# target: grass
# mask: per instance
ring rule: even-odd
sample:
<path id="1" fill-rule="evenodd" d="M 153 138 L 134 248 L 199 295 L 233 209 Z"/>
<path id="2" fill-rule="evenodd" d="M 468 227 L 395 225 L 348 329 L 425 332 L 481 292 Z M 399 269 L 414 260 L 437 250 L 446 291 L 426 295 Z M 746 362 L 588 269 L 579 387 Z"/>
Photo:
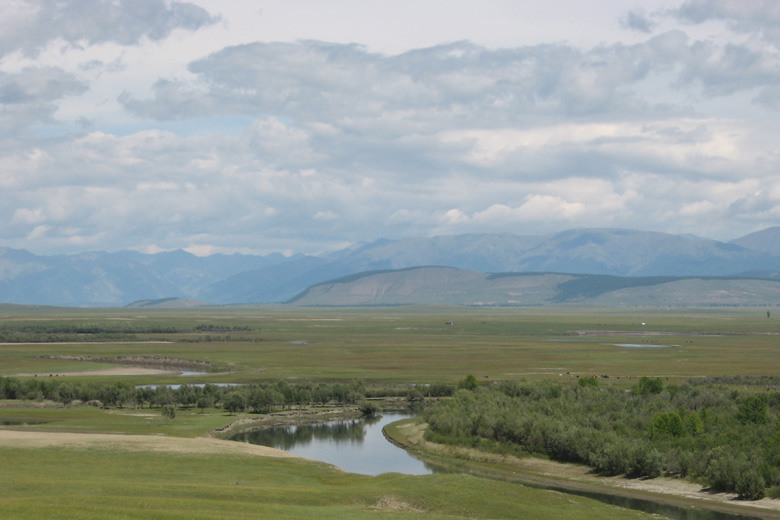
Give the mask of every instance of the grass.
<path id="1" fill-rule="evenodd" d="M 142 519 L 302 519 L 425 518 L 438 519 L 483 518 L 589 519 L 648 518 L 652 516 L 608 506 L 592 501 L 488 480 L 456 475 L 405 476 L 396 474 L 369 477 L 344 473 L 323 464 L 300 460 L 249 457 L 54 449 L 0 449 L 4 470 L 0 472 L 0 486 L 4 491 L 0 504 L 2 518 L 99 519 L 113 518 Z"/>
<path id="2" fill-rule="evenodd" d="M 572 377 L 594 374 L 611 376 L 605 384 L 632 384 L 624 379 L 650 375 L 681 379 L 709 375 L 771 375 L 780 373 L 777 336 L 780 331 L 780 310 L 767 319 L 766 309 L 679 309 L 405 308 L 344 309 L 237 308 L 173 310 L 135 309 L 74 309 L 1 307 L 0 327 L 14 328 L 40 322 L 56 330 L 58 324 L 128 324 L 144 331 L 156 326 L 173 328 L 180 332 L 138 333 L 133 341 L 0 344 L 0 376 L 38 374 L 82 382 L 124 381 L 129 384 L 226 382 L 243 383 L 276 380 L 365 380 L 367 384 L 455 382 L 472 373 L 481 381 Z M 129 452 L 65 448 L 0 448 L 0 518 L 283 518 L 572 518 L 645 518 L 649 516 L 573 497 L 504 483 L 453 475 L 367 477 L 347 474 L 322 464 L 252 456 Z M 29 426 L 3 426 L 55 432 L 103 432 L 195 438 L 236 419 L 218 410 L 178 410 L 175 420 L 162 419 L 158 410 L 100 410 L 88 407 L 44 408 L 0 402 L 0 421 L 30 422 Z M 96 356 L 162 356 L 211 362 L 225 371 L 184 378 L 175 374 L 108 376 L 101 374 L 53 376 L 70 372 L 104 370 L 117 364 L 41 358 L 45 355 Z M 614 343 L 676 344 L 675 348 L 620 348 Z M 201 324 L 252 329 L 221 332 L 195 330 Z"/>
<path id="3" fill-rule="evenodd" d="M 129 408 L 105 410 L 92 407 L 82 406 L 68 408 L 58 407 L 3 407 L 0 400 L 0 426 L 4 423 L 14 425 L 18 428 L 24 428 L 38 431 L 94 433 L 117 433 L 139 435 L 167 435 L 181 437 L 193 437 L 206 435 L 209 431 L 226 426 L 238 418 L 234 415 L 229 415 L 222 410 L 206 410 L 202 413 L 198 410 L 177 409 L 175 419 L 171 420 L 163 417 L 159 409 L 135 409 Z M 5 403 L 20 404 L 13 401 L 5 401 Z"/>
<path id="4" fill-rule="evenodd" d="M 51 323 L 79 321 L 115 325 L 119 318 L 140 327 L 167 323 L 183 331 L 178 333 L 139 334 L 137 342 L 0 345 L 0 375 L 47 374 L 107 369 L 118 364 L 40 358 L 44 355 L 99 356 L 164 356 L 210 362 L 226 372 L 187 378 L 186 382 L 246 382 L 281 379 L 350 380 L 415 383 L 441 381 L 455 382 L 470 372 L 482 379 L 513 379 L 555 377 L 562 373 L 620 376 L 660 375 L 685 378 L 706 375 L 759 375 L 780 373 L 780 356 L 776 356 L 772 334 L 780 332 L 780 315 L 767 319 L 765 309 L 603 310 L 519 308 L 515 309 L 443 308 L 325 309 L 233 308 L 183 311 L 83 310 L 83 315 L 35 315 L 35 321 Z M 185 382 L 180 376 L 124 376 L 129 384 Z M 249 327 L 253 330 L 213 334 L 193 330 L 200 324 Z M 630 349 L 615 347 L 615 343 L 675 344 L 681 348 L 661 349 Z M 30 321 L 29 315 L 0 314 L 0 326 L 12 327 Z M 102 379 L 97 376 L 78 376 L 79 380 Z"/>

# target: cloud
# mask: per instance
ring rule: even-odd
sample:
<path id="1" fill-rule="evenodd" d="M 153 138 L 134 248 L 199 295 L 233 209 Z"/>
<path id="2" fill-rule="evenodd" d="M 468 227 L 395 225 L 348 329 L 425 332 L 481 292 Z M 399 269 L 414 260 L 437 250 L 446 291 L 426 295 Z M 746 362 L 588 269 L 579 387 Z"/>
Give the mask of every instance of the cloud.
<path id="1" fill-rule="evenodd" d="M 205 10 L 191 3 L 159 0 L 81 0 L 77 2 L 54 0 L 22 0 L 7 3 L 0 10 L 0 23 L 4 29 L 0 38 L 0 56 L 18 50 L 27 55 L 35 55 L 51 42 L 62 41 L 70 46 L 91 45 L 111 42 L 123 45 L 137 45 L 144 39 L 155 41 L 165 39 L 174 29 L 196 30 L 204 26 L 214 23 L 217 19 Z"/>
<path id="2" fill-rule="evenodd" d="M 636 11 L 630 11 L 620 19 L 621 26 L 644 33 L 650 33 L 656 24 L 652 21 L 643 13 Z"/>
<path id="3" fill-rule="evenodd" d="M 87 90 L 88 86 L 73 75 L 55 67 L 46 67 L 36 68 L 28 67 L 17 73 L 0 72 L 0 135 L 16 137 L 22 131 L 28 128 L 32 124 L 51 121 L 53 115 L 57 108 L 56 102 L 66 96 L 81 94 Z"/>
<path id="4" fill-rule="evenodd" d="M 755 19 L 752 2 L 742 14 L 735 3 L 687 2 L 678 10 L 632 11 L 612 23 L 632 30 L 605 34 L 602 43 L 590 47 L 560 39 L 490 47 L 460 40 L 386 55 L 367 45 L 306 40 L 294 41 L 210 40 L 228 30 L 205 10 L 181 2 L 143 1 L 133 4 L 89 0 L 94 12 L 62 2 L 44 14 L 45 2 L 18 2 L 0 12 L 0 18 L 30 29 L 27 40 L 11 33 L 0 36 L 0 52 L 9 52 L 0 68 L 0 223 L 0 242 L 18 247 L 66 252 L 85 248 L 155 250 L 188 247 L 195 251 L 320 251 L 348 242 L 411 235 L 517 231 L 519 223 L 538 233 L 583 226 L 620 226 L 732 238 L 774 218 L 780 162 L 776 153 L 778 134 L 775 109 L 779 107 L 777 52 L 769 39 L 771 24 Z M 69 30 L 58 16 L 78 22 Z M 105 14 L 105 27 L 91 27 Z"/>
<path id="5" fill-rule="evenodd" d="M 673 12 L 680 19 L 689 23 L 698 24 L 715 20 L 726 22 L 729 28 L 735 32 L 758 34 L 777 45 L 780 41 L 780 6 L 775 0 L 752 0 L 747 2 L 738 0 L 688 0 Z"/>
<path id="6" fill-rule="evenodd" d="M 199 78 L 197 83 L 161 79 L 154 87 L 154 97 L 142 100 L 126 93 L 119 99 L 127 109 L 140 116 L 161 120 L 201 116 L 205 114 L 243 113 L 292 117 L 297 121 L 336 122 L 343 128 L 366 130 L 381 118 L 382 126 L 405 132 L 417 122 L 437 122 L 442 125 L 484 123 L 517 123 L 526 118 L 528 109 L 544 114 L 577 115 L 638 108 L 628 87 L 656 70 L 664 70 L 672 66 L 673 54 L 680 51 L 685 42 L 677 33 L 661 35 L 636 46 L 611 45 L 585 52 L 563 45 L 544 45 L 511 49 L 490 50 L 464 42 L 411 51 L 394 57 L 375 54 L 355 45 L 330 44 L 312 41 L 296 43 L 255 43 L 227 48 L 190 64 L 189 70 Z"/>

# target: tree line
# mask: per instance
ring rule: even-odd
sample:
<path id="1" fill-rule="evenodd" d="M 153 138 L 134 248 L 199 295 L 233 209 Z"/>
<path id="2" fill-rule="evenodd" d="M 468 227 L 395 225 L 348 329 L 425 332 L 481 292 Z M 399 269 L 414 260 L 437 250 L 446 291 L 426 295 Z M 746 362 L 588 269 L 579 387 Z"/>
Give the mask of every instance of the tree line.
<path id="1" fill-rule="evenodd" d="M 106 384 L 69 382 L 48 378 L 31 378 L 22 380 L 14 377 L 0 377 L 0 399 L 49 400 L 67 405 L 74 402 L 89 403 L 105 407 L 161 408 L 166 407 L 193 408 L 222 408 L 231 413 L 250 411 L 258 413 L 266 413 L 274 410 L 325 404 L 351 405 L 360 403 L 366 399 L 366 388 L 362 380 L 348 383 L 309 383 L 291 384 L 284 381 L 243 385 L 222 386 L 213 384 L 172 386 L 162 385 L 136 387 L 123 382 Z"/>
<path id="2" fill-rule="evenodd" d="M 464 381 L 453 397 L 425 409 L 424 417 L 428 425 L 427 440 L 520 455 L 541 454 L 558 461 L 582 463 L 605 475 L 652 478 L 665 474 L 695 479 L 717 491 L 734 492 L 744 499 L 757 499 L 764 496 L 768 487 L 770 496 L 780 496 L 780 391 L 690 383 L 666 386 L 661 379 L 643 378 L 631 389 L 600 385 L 595 378 L 580 378 L 576 384 L 562 384 L 550 381 L 530 382 L 503 382 L 486 386 L 473 386 Z"/>

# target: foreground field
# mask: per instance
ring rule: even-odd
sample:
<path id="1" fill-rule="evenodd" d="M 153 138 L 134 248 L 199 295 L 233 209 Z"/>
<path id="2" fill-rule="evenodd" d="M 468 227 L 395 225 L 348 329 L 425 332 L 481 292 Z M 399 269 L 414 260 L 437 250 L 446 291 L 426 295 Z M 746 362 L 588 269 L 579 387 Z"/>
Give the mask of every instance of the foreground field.
<path id="1" fill-rule="evenodd" d="M 455 475 L 405 476 L 396 474 L 368 477 L 345 473 L 331 466 L 300 459 L 280 458 L 280 454 L 226 441 L 200 439 L 140 438 L 101 435 L 90 440 L 90 434 L 0 432 L 0 459 L 4 460 L 0 476 L 0 517 L 12 519 L 117 519 L 314 519 L 415 518 L 448 519 L 475 518 L 600 519 L 648 518 L 652 516 L 608 506 L 594 501 L 472 477 Z"/>
<path id="2" fill-rule="evenodd" d="M 0 307 L 0 377 L 21 382 L 65 381 L 88 385 L 121 383 L 128 388 L 138 384 L 239 383 L 364 380 L 367 387 L 410 388 L 409 384 L 455 383 L 472 373 L 480 383 L 504 380 L 549 379 L 574 384 L 577 377 L 598 376 L 602 384 L 629 389 L 639 376 L 651 376 L 674 382 L 703 376 L 780 375 L 780 358 L 777 354 L 780 312 L 757 309 L 626 310 L 434 308 L 353 309 L 230 308 L 182 310 L 118 309 L 37 309 Z M 174 419 L 163 419 L 159 409 L 58 407 L 11 400 L 0 403 L 0 518 L 421 518 L 646 518 L 650 516 L 556 493 L 458 475 L 363 477 L 310 461 L 269 456 L 273 454 L 200 437 L 237 419 L 221 409 L 178 410 Z"/>

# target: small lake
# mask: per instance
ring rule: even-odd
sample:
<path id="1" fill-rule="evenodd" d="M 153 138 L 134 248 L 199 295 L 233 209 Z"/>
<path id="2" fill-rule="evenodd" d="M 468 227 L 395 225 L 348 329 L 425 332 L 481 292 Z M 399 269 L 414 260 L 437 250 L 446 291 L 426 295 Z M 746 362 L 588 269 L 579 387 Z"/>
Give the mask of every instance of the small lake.
<path id="1" fill-rule="evenodd" d="M 386 440 L 381 430 L 389 423 L 412 417 L 408 414 L 388 413 L 380 416 L 362 419 L 336 421 L 311 425 L 275 427 L 269 429 L 237 434 L 231 440 L 278 448 L 309 459 L 332 464 L 348 472 L 374 476 L 384 473 L 394 472 L 412 475 L 422 475 L 434 473 L 466 473 L 461 468 L 432 465 L 415 458 Z M 476 476 L 514 482 L 532 487 L 579 495 L 617 506 L 660 515 L 673 520 L 762 520 L 758 517 L 722 513 L 704 509 L 679 507 L 643 500 L 585 491 L 574 491 L 563 487 L 543 486 L 524 482 L 521 475 L 512 480 L 481 474 Z"/>
<path id="2" fill-rule="evenodd" d="M 646 344 L 624 343 L 615 343 L 611 345 L 626 348 L 670 348 L 681 347 L 681 345 L 654 344 Z"/>
<path id="3" fill-rule="evenodd" d="M 284 450 L 299 456 L 332 464 L 348 472 L 374 476 L 379 474 L 393 472 L 414 475 L 421 475 L 439 472 L 436 468 L 413 457 L 404 450 L 392 444 L 385 439 L 382 430 L 385 425 L 411 416 L 404 414 L 388 414 L 370 418 L 329 422 L 312 425 L 274 427 L 269 429 L 242 433 L 230 438 L 233 440 L 272 447 Z"/>
<path id="4" fill-rule="evenodd" d="M 26 426 L 47 424 L 49 421 L 42 420 L 14 419 L 0 419 L 0 426 Z"/>

